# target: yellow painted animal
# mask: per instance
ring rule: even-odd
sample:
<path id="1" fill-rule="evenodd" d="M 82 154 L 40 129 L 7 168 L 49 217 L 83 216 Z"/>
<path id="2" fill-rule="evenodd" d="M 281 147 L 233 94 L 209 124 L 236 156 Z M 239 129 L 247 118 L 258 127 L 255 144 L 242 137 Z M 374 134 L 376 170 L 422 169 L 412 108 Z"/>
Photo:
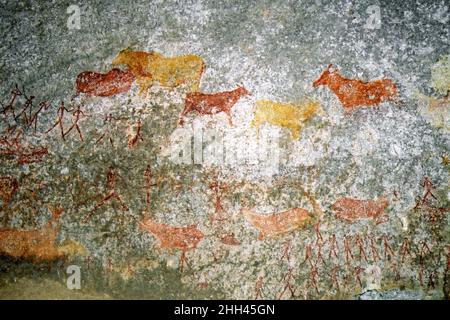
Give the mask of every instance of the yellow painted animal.
<path id="1" fill-rule="evenodd" d="M 430 97 L 420 93 L 418 92 L 414 95 L 419 102 L 418 110 L 421 115 L 432 125 L 438 128 L 441 128 L 447 131 L 450 131 L 450 98 L 448 97 L 440 98 Z"/>
<path id="2" fill-rule="evenodd" d="M 316 114 L 320 108 L 320 104 L 315 101 L 308 101 L 302 104 L 296 105 L 288 103 L 281 103 L 268 100 L 260 100 L 256 102 L 256 107 L 253 119 L 250 126 L 257 127 L 258 132 L 261 125 L 266 122 L 278 126 L 283 127 L 291 131 L 291 135 L 294 140 L 298 139 L 302 127 L 304 122 Z"/>
<path id="3" fill-rule="evenodd" d="M 433 88 L 439 93 L 448 96 L 450 92 L 450 55 L 449 54 L 441 56 L 440 60 L 431 67 L 431 79 Z"/>
<path id="4" fill-rule="evenodd" d="M 138 51 L 134 51 L 127 49 L 121 51 L 113 61 L 112 65 L 126 65 L 137 79 L 136 81 L 140 88 L 141 93 L 146 92 L 148 88 L 157 83 L 165 87 L 174 88 L 187 83 L 190 92 L 195 92 L 199 90 L 201 77 L 205 68 L 205 64 L 201 57 L 194 55 L 186 55 L 171 57 L 165 57 L 161 54 L 154 51 L 148 52 Z"/>

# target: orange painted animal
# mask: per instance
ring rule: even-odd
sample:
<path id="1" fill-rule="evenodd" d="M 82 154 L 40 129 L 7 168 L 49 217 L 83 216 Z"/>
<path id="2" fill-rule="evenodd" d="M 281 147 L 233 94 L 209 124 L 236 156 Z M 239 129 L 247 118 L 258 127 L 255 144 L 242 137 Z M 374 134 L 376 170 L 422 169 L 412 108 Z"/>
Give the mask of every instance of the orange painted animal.
<path id="1" fill-rule="evenodd" d="M 224 244 L 233 246 L 237 246 L 241 244 L 236 238 L 235 239 L 234 233 L 230 233 L 232 234 L 223 235 L 225 236 L 220 237 L 220 241 Z"/>
<path id="2" fill-rule="evenodd" d="M 339 199 L 332 205 L 332 209 L 336 214 L 338 218 L 345 220 L 349 222 L 354 222 L 358 220 L 365 219 L 372 219 L 378 224 L 384 222 L 382 218 L 388 205 L 389 205 L 388 200 L 382 197 L 378 199 L 374 200 L 361 200 L 349 198 L 344 197 Z"/>
<path id="3" fill-rule="evenodd" d="M 31 260 L 35 262 L 52 261 L 64 257 L 64 253 L 60 251 L 55 242 L 60 229 L 59 218 L 63 211 L 61 208 L 52 209 L 52 217 L 45 226 L 39 229 L 29 230 L 24 230 L 6 229 L 0 230 L 0 254 L 6 255 L 15 258 L 19 258 Z"/>
<path id="4" fill-rule="evenodd" d="M 266 237 L 274 237 L 311 225 L 319 218 L 323 215 L 323 214 L 318 204 L 313 197 L 308 194 L 306 194 L 312 205 L 313 209 L 313 213 L 312 213 L 305 209 L 301 208 L 295 208 L 277 213 L 266 215 L 257 213 L 247 209 L 243 209 L 242 211 L 245 217 L 259 232 L 258 240 L 262 240 Z"/>
<path id="5" fill-rule="evenodd" d="M 194 55 L 183 55 L 171 57 L 166 57 L 155 51 L 148 52 L 126 49 L 121 51 L 112 62 L 113 65 L 126 65 L 137 79 L 137 83 L 140 88 L 140 93 L 144 93 L 155 83 L 167 88 L 174 88 L 183 85 L 187 85 L 190 92 L 194 92 L 199 90 L 201 77 L 205 68 L 205 64 L 201 57 Z"/>
<path id="6" fill-rule="evenodd" d="M 155 222 L 152 218 L 147 218 L 142 221 L 139 224 L 142 229 L 152 234 L 159 242 L 159 247 L 163 249 L 170 249 L 168 250 L 178 249 L 182 251 L 182 255 L 180 261 L 181 272 L 183 269 L 183 264 L 186 260 L 185 253 L 197 247 L 198 243 L 204 238 L 204 234 L 194 224 L 184 227 L 176 227 L 169 225 Z"/>
<path id="7" fill-rule="evenodd" d="M 393 100 L 397 94 L 397 88 L 391 79 L 384 79 L 367 82 L 359 80 L 345 78 L 339 74 L 339 71 L 332 69 L 331 63 L 318 79 L 313 82 L 313 87 L 324 85 L 328 86 L 337 96 L 344 107 L 344 108 L 351 109 L 367 106 L 375 106 L 385 101 Z"/>
<path id="8" fill-rule="evenodd" d="M 19 185 L 18 180 L 14 178 L 9 176 L 4 176 L 0 177 L 0 198 L 2 201 L 2 205 L 0 210 L 3 210 L 7 208 L 16 192 L 18 189 Z"/>
<path id="9" fill-rule="evenodd" d="M 102 73 L 87 71 L 83 72 L 78 75 L 76 81 L 76 89 L 77 93 L 84 93 L 88 95 L 94 96 L 107 97 L 126 92 L 130 89 L 135 77 L 131 71 L 125 71 L 115 68 L 104 74 Z"/>
<path id="10" fill-rule="evenodd" d="M 185 106 L 180 115 L 179 124 L 182 125 L 184 121 L 183 117 L 190 112 L 196 112 L 203 115 L 211 115 L 223 112 L 227 114 L 230 126 L 232 126 L 231 111 L 232 108 L 242 96 L 251 95 L 243 86 L 239 86 L 234 90 L 210 94 L 198 92 L 188 93 L 185 99 Z"/>

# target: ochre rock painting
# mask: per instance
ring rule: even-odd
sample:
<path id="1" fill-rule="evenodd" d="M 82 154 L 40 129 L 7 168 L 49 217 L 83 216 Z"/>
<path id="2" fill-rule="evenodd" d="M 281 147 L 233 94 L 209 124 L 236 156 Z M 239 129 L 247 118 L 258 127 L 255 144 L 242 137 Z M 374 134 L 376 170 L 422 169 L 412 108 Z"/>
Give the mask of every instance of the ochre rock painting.
<path id="1" fill-rule="evenodd" d="M 81 267 L 83 291 L 99 290 L 118 298 L 324 299 L 393 298 L 449 299 L 449 201 L 450 151 L 448 146 L 449 108 L 448 54 L 441 48 L 425 48 L 418 54 L 425 67 L 417 66 L 417 53 L 398 64 L 400 46 L 374 43 L 340 43 L 341 48 L 326 35 L 341 27 L 330 19 L 317 20 L 330 27 L 300 45 L 282 40 L 292 34 L 303 38 L 302 28 L 290 31 L 284 15 L 298 14 L 281 5 L 278 11 L 261 4 L 249 11 L 241 30 L 222 31 L 231 21 L 213 26 L 214 30 L 204 37 L 191 38 L 215 20 L 227 15 L 210 16 L 198 6 L 174 17 L 157 20 L 166 27 L 150 31 L 142 26 L 115 41 L 94 32 L 90 35 L 101 40 L 84 62 L 77 56 L 62 60 L 58 69 L 31 75 L 28 63 L 2 64 L 2 71 L 27 66 L 26 72 L 1 77 L 5 87 L 0 104 L 0 270 L 0 296 L 9 296 L 3 285 L 22 275 L 61 278 L 69 265 Z M 251 34 L 251 23 L 270 19 L 272 29 Z M 383 35 L 384 30 L 364 31 L 364 36 Z M 41 83 L 58 76 L 62 69 L 64 81 Z M 203 24 L 201 28 L 191 28 L 190 22 Z M 279 45 L 266 41 L 268 33 Z M 335 60 L 338 67 L 322 67 Z M 135 42 L 134 33 L 145 35 Z M 85 33 L 72 30 L 72 37 Z M 372 75 L 386 74 L 383 79 Z"/>
<path id="2" fill-rule="evenodd" d="M 115 68 L 104 74 L 90 71 L 81 72 L 77 77 L 76 82 L 76 89 L 77 93 L 83 93 L 94 96 L 107 97 L 126 92 L 129 90 L 135 78 L 132 72 L 128 71 L 122 71 L 119 69 Z"/>
<path id="3" fill-rule="evenodd" d="M 311 224 L 322 216 L 322 212 L 314 198 L 308 194 L 307 196 L 310 201 L 314 211 L 312 213 L 305 209 L 301 208 L 295 208 L 272 214 L 259 214 L 251 210 L 245 208 L 242 210 L 243 214 L 250 224 L 251 224 L 259 231 L 258 240 L 262 240 L 266 237 L 273 237 L 288 233 L 298 229 L 303 228 Z"/>
<path id="4" fill-rule="evenodd" d="M 178 249 L 182 251 L 182 254 L 180 266 L 181 271 L 183 271 L 183 264 L 186 260 L 185 255 L 186 251 L 196 248 L 199 242 L 203 239 L 204 235 L 197 227 L 196 225 L 190 225 L 186 227 L 176 227 L 165 224 L 158 223 L 150 218 L 148 218 L 140 222 L 140 227 L 144 230 L 150 233 L 158 239 L 160 248 L 169 250 Z"/>
<path id="5" fill-rule="evenodd" d="M 4 177 L 0 177 L 0 200 L 1 198 L 3 204 L 1 209 L 4 210 L 10 203 L 19 186 L 17 179 L 7 176 L 2 176 Z"/>
<path id="6" fill-rule="evenodd" d="M 61 259 L 69 255 L 80 254 L 85 254 L 84 248 L 74 242 L 59 246 L 56 242 L 57 237 L 61 227 L 59 220 L 63 210 L 62 208 L 53 208 L 51 211 L 52 217 L 44 226 L 38 229 L 30 230 L 0 229 L 0 253 L 18 259 L 18 258 L 30 260 L 35 262 L 50 261 Z"/>
<path id="7" fill-rule="evenodd" d="M 313 87 L 324 86 L 328 86 L 337 96 L 344 107 L 344 108 L 351 109 L 367 106 L 375 106 L 385 101 L 393 100 L 397 95 L 397 87 L 392 80 L 388 79 L 376 80 L 368 82 L 365 82 L 361 80 L 349 79 L 346 78 L 341 75 L 338 70 L 333 70 L 332 65 L 329 65 L 327 69 L 322 73 L 318 79 L 313 82 Z"/>
<path id="8" fill-rule="evenodd" d="M 340 198 L 332 205 L 332 209 L 335 213 L 338 218 L 351 222 L 358 221 L 356 220 L 370 218 L 379 223 L 381 222 L 386 209 L 389 204 L 386 198 L 380 198 L 376 200 L 364 200 L 348 198 Z"/>
<path id="9" fill-rule="evenodd" d="M 204 115 L 211 115 L 223 112 L 227 115 L 230 125 L 232 126 L 231 110 L 240 98 L 250 94 L 243 86 L 239 86 L 235 90 L 211 94 L 198 92 L 188 93 L 185 100 L 185 106 L 180 115 L 179 124 L 183 124 L 184 120 L 183 118 L 189 113 L 194 112 Z"/>
<path id="10" fill-rule="evenodd" d="M 302 104 L 298 105 L 287 103 L 283 103 L 267 100 L 257 100 L 255 106 L 254 118 L 251 123 L 251 126 L 256 127 L 259 132 L 260 126 L 267 122 L 267 123 L 285 128 L 290 130 L 292 139 L 297 140 L 300 134 L 301 129 L 306 121 L 314 116 L 320 109 L 320 104 L 315 101 L 308 101 Z"/>
<path id="11" fill-rule="evenodd" d="M 205 64 L 201 58 L 195 55 L 185 55 L 173 57 L 165 57 L 161 54 L 154 51 L 150 52 L 134 51 L 126 49 L 120 52 L 112 62 L 113 65 L 123 65 L 127 66 L 136 78 L 141 91 L 144 92 L 155 83 L 165 87 L 177 87 L 186 83 L 190 91 L 198 91 L 200 86 L 200 80 L 205 68 Z"/>

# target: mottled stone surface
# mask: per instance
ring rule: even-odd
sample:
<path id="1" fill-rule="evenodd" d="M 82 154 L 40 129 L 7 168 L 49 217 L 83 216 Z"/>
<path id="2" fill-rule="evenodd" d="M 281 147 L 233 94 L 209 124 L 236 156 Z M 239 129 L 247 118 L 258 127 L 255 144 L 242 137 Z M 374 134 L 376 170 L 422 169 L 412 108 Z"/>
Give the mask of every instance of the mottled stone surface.
<path id="1" fill-rule="evenodd" d="M 3 181 L 17 181 L 17 188 L 11 183 L 1 184 L 0 230 L 42 230 L 52 217 L 52 208 L 62 207 L 55 247 L 65 258 L 40 263 L 10 257 L 0 241 L 0 298 L 34 298 L 37 286 L 47 289 L 43 298 L 151 298 L 384 299 L 449 299 L 449 265 L 450 151 L 448 86 L 449 52 L 448 3 L 432 1 L 399 2 L 385 1 L 231 1 L 187 1 L 93 1 L 80 5 L 80 29 L 67 28 L 74 11 L 66 12 L 72 1 L 0 1 L 0 78 L 1 116 L 0 175 Z M 183 126 L 177 125 L 189 87 L 166 88 L 154 86 L 142 95 L 136 82 L 128 92 L 108 97 L 74 96 L 76 75 L 84 71 L 109 72 L 113 58 L 126 47 L 144 51 L 156 50 L 165 56 L 196 54 L 206 63 L 199 90 L 210 93 L 234 90 L 239 83 L 253 94 L 240 99 L 232 108 L 233 127 L 224 113 L 200 115 L 193 112 L 185 116 Z M 313 88 L 312 84 L 331 63 L 347 78 L 365 80 L 390 79 L 397 85 L 398 99 L 347 113 L 334 93 L 326 87 Z M 267 123 L 261 125 L 259 133 L 251 126 L 256 100 L 267 100 L 297 105 L 309 98 L 320 103 L 320 110 L 304 123 L 297 139 L 285 127 Z M 295 207 L 316 213 L 314 223 L 258 241 L 258 231 L 245 218 L 241 209 L 250 209 L 262 215 L 286 211 Z M 338 217 L 331 206 L 342 197 L 363 200 L 387 199 L 388 204 L 381 219 L 354 219 L 350 222 Z M 138 223 L 149 217 L 161 224 L 184 228 L 171 239 L 173 250 L 158 249 L 161 240 Z M 65 289 L 69 264 L 81 267 L 81 288 L 79 294 Z M 219 145 L 225 150 L 221 161 L 214 158 Z M 22 94 L 11 102 L 15 82 Z M 25 104 L 29 96 L 35 96 L 32 106 Z M 372 19 L 380 9 L 380 24 Z M 61 117 L 61 100 L 67 110 Z"/>

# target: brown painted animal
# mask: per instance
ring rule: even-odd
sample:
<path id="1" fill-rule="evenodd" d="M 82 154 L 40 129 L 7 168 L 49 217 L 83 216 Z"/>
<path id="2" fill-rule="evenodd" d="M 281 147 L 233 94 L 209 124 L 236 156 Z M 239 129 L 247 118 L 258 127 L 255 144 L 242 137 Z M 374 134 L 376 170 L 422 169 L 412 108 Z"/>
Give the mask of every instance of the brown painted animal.
<path id="1" fill-rule="evenodd" d="M 384 222 L 382 218 L 385 212 L 385 209 L 389 206 L 388 200 L 383 197 L 375 200 L 361 200 L 349 198 L 344 197 L 339 199 L 332 205 L 332 209 L 335 213 L 338 218 L 345 220 L 349 222 L 354 222 L 358 220 L 365 219 L 372 219 L 378 224 Z"/>
<path id="2" fill-rule="evenodd" d="M 242 210 L 245 218 L 259 231 L 258 240 L 262 240 L 267 237 L 274 237 L 288 233 L 297 229 L 303 228 L 312 224 L 323 215 L 322 211 L 313 197 L 308 194 L 307 195 L 313 207 L 313 213 L 312 213 L 305 209 L 301 208 L 295 208 L 280 212 L 268 215 L 264 214 L 259 214 L 247 209 Z"/>
<path id="3" fill-rule="evenodd" d="M 64 253 L 60 251 L 60 249 L 55 242 L 60 229 L 59 218 L 63 211 L 60 207 L 52 210 L 52 217 L 45 226 L 39 229 L 29 230 L 24 230 L 6 229 L 0 230 L 0 254 L 6 255 L 15 258 L 19 258 L 31 260 L 35 262 L 52 261 L 64 257 Z"/>
<path id="4" fill-rule="evenodd" d="M 142 229 L 152 234 L 159 242 L 159 247 L 163 249 L 170 249 L 168 250 L 178 249 L 182 251 L 182 255 L 180 260 L 181 264 L 180 263 L 181 272 L 183 269 L 183 264 L 186 260 L 185 253 L 197 247 L 198 243 L 203 239 L 204 235 L 197 227 L 196 225 L 191 225 L 184 227 L 176 227 L 169 225 L 155 222 L 152 218 L 147 218 L 142 221 L 139 224 Z"/>
<path id="5" fill-rule="evenodd" d="M 88 95 L 94 96 L 107 97 L 126 92 L 130 89 L 135 77 L 131 71 L 125 71 L 115 68 L 104 74 L 102 73 L 87 71 L 83 72 L 78 75 L 76 81 L 76 89 L 77 93 L 84 93 Z"/>
<path id="6" fill-rule="evenodd" d="M 2 202 L 2 205 L 0 210 L 2 210 L 6 209 L 11 202 L 12 199 L 18 189 L 19 185 L 18 181 L 14 178 L 9 176 L 3 176 L 1 177 L 0 178 L 0 198 Z"/>
<path id="7" fill-rule="evenodd" d="M 397 88 L 391 79 L 384 79 L 366 82 L 360 80 L 348 79 L 341 76 L 337 70 L 332 69 L 331 63 L 318 79 L 313 82 L 313 87 L 324 85 L 328 86 L 337 96 L 344 108 L 350 109 L 367 106 L 375 106 L 385 101 L 394 100 L 397 94 Z"/>
<path id="8" fill-rule="evenodd" d="M 148 52 L 138 51 L 133 51 L 129 49 L 125 49 L 120 52 L 112 62 L 113 65 L 126 65 L 134 75 L 140 88 L 140 93 L 146 92 L 148 88 L 157 83 L 164 87 L 173 88 L 186 84 L 190 92 L 194 92 L 199 90 L 201 77 L 205 68 L 205 64 L 201 57 L 194 55 L 184 55 L 172 57 L 165 57 L 161 54 L 155 51 Z"/>
<path id="9" fill-rule="evenodd" d="M 231 110 L 240 98 L 250 94 L 243 86 L 239 86 L 234 90 L 211 94 L 196 92 L 188 93 L 185 99 L 185 106 L 183 111 L 180 113 L 179 124 L 182 125 L 184 121 L 183 117 L 190 112 L 196 112 L 203 115 L 211 115 L 223 112 L 227 114 L 230 126 L 232 126 Z"/>

